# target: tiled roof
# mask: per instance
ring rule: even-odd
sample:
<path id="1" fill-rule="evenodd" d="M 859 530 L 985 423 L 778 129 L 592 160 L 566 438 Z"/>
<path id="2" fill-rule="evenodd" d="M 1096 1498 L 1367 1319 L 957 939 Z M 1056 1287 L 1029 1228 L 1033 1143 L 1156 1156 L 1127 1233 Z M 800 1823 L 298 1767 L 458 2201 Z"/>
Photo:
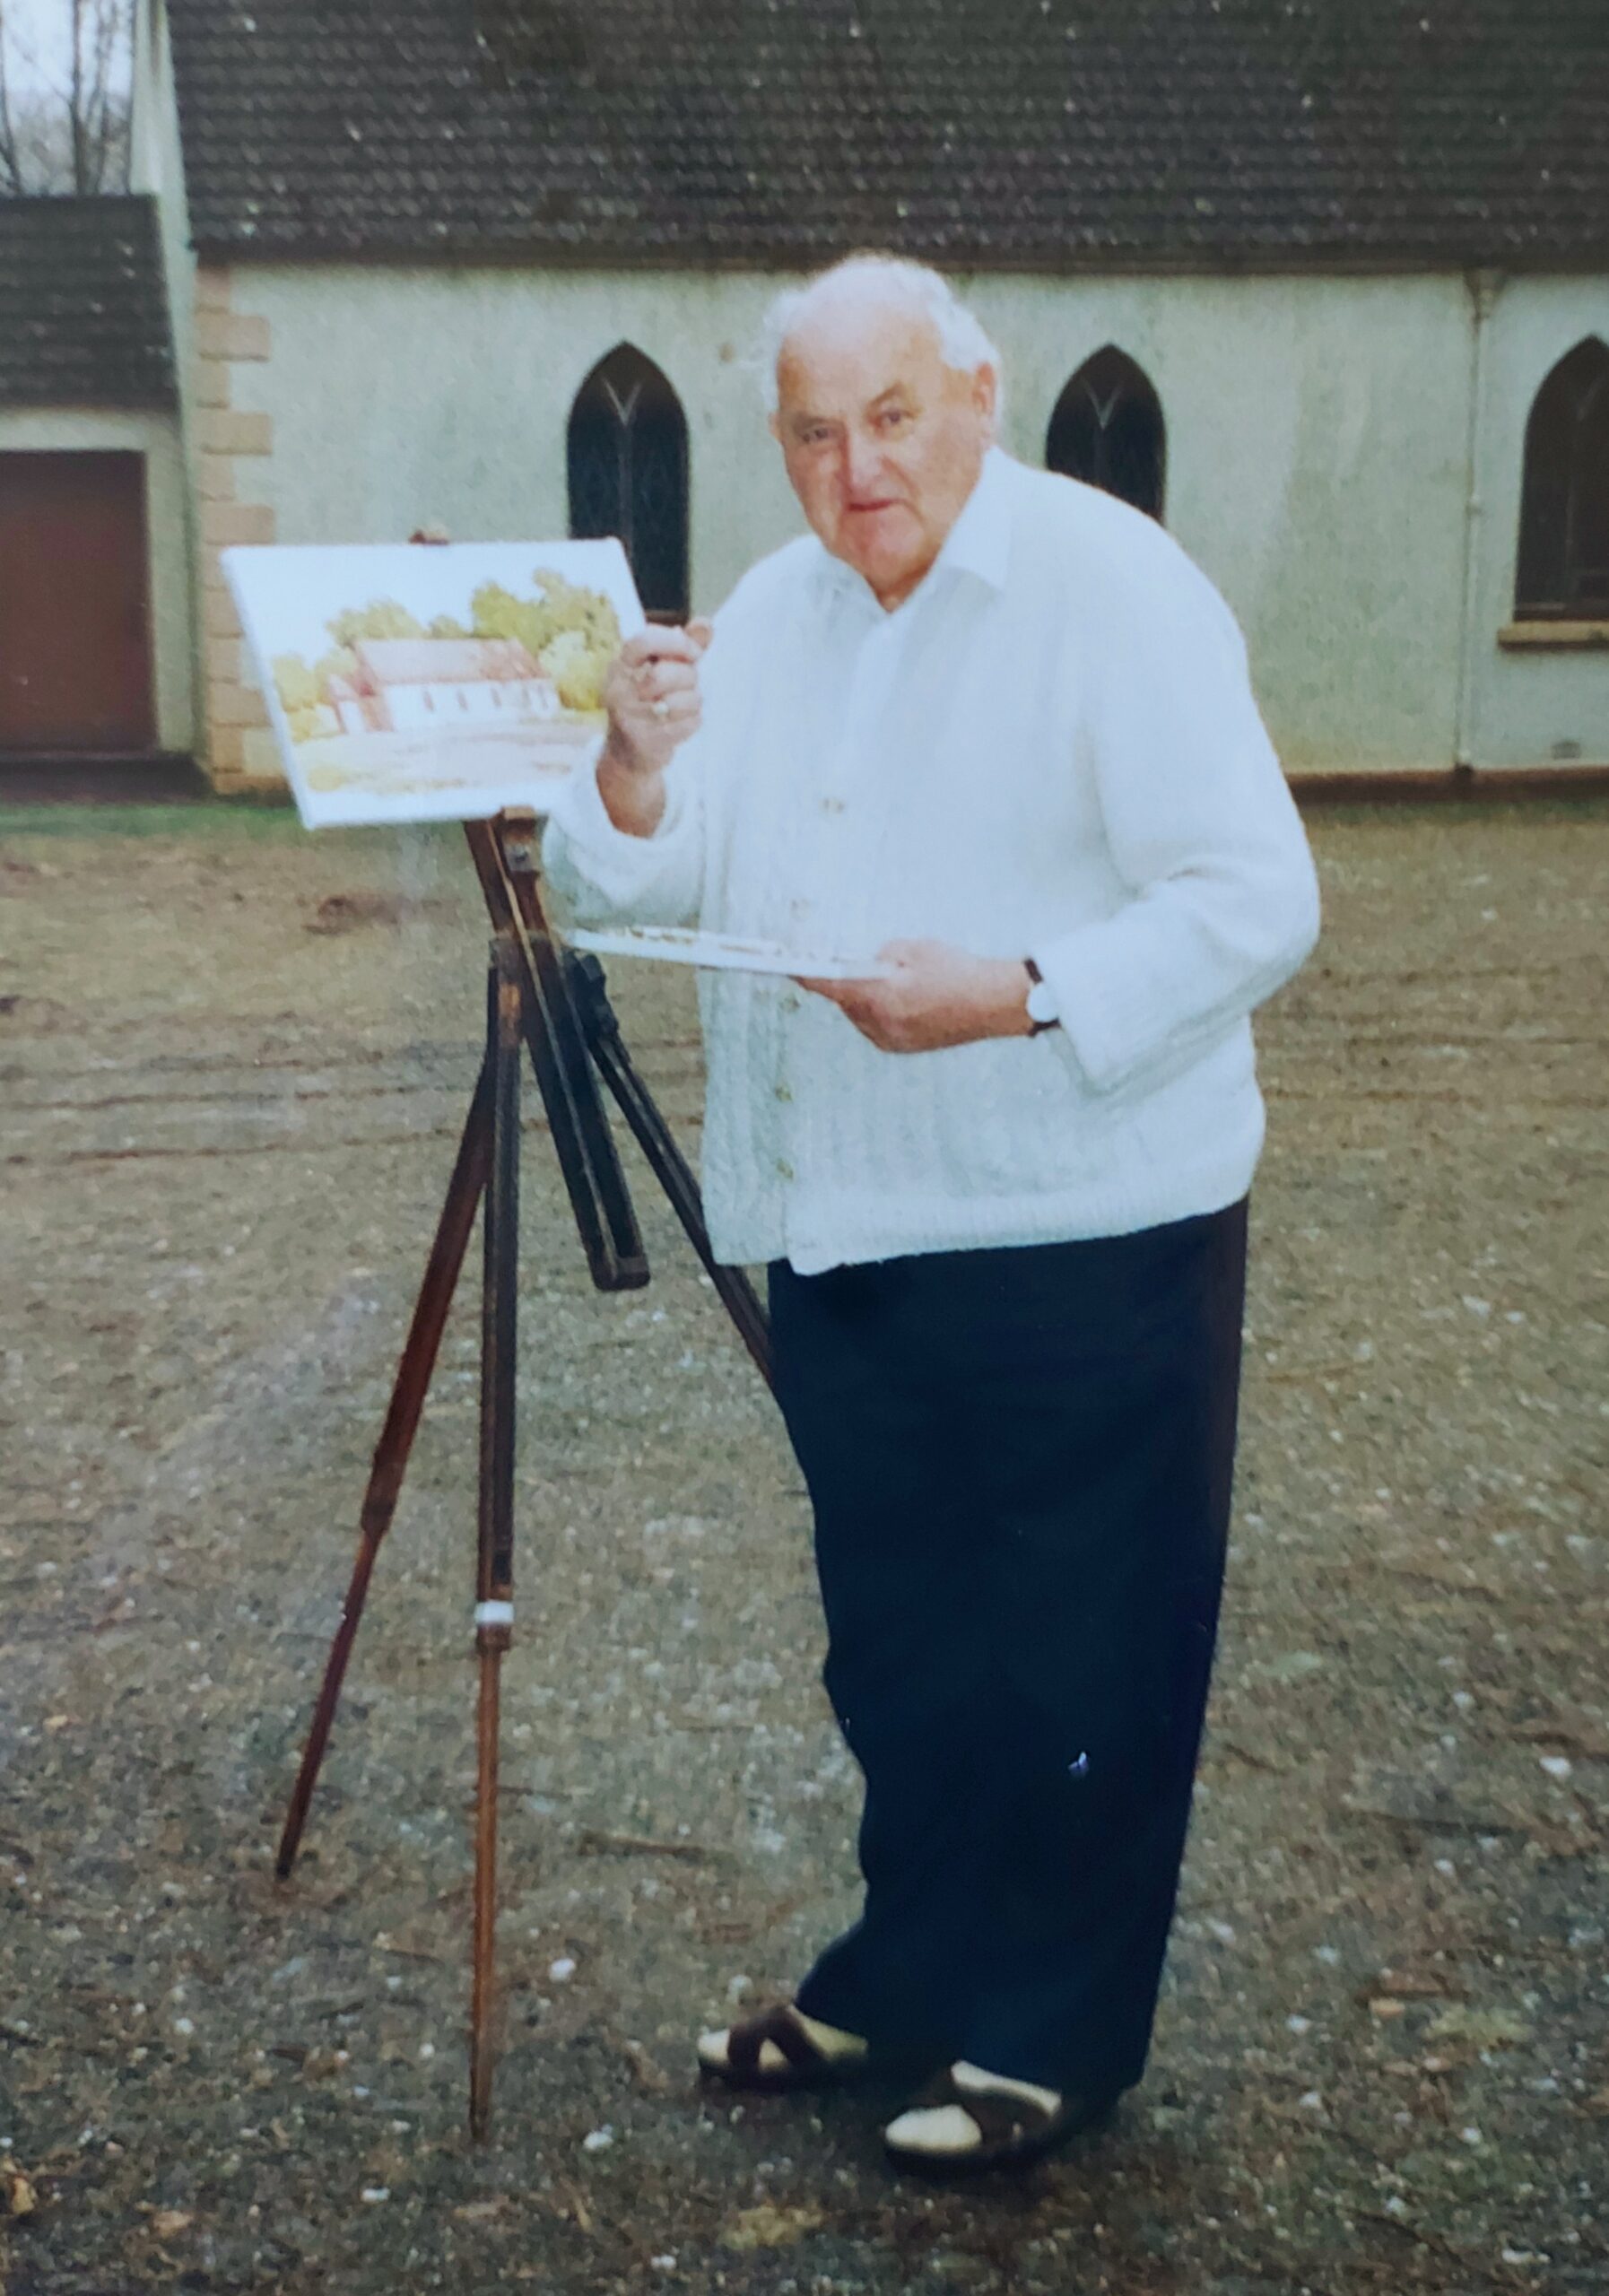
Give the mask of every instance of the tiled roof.
<path id="1" fill-rule="evenodd" d="M 19 197 L 0 197 L 0 406 L 51 404 L 125 408 L 170 405 L 175 398 L 172 354 L 153 201 L 144 196 Z"/>
<path id="2" fill-rule="evenodd" d="M 1609 260 L 1609 0 L 170 0 L 192 221 L 200 247 L 239 253 L 541 255 L 544 258 L 808 263 L 852 245 L 886 244 L 954 264 L 1056 269 L 1100 263 L 1590 263 Z"/>

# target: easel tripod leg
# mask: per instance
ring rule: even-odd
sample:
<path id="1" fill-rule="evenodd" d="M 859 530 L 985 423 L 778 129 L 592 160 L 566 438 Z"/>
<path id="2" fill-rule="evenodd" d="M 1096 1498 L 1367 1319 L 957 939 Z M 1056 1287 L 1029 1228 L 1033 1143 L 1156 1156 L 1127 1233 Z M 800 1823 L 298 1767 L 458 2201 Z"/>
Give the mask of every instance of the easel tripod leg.
<path id="1" fill-rule="evenodd" d="M 761 1376 L 771 1385 L 773 1371 L 769 1318 L 755 1289 L 743 1270 L 717 1263 L 711 1247 L 698 1181 L 629 1054 L 609 997 L 603 969 L 595 956 L 570 957 L 567 970 L 588 1050 Z"/>
<path id="2" fill-rule="evenodd" d="M 478 1645 L 477 1793 L 470 2049 L 469 2125 L 473 2138 L 483 2142 L 489 2131 L 494 2053 L 492 2022 L 494 1994 L 500 1672 L 501 1650 L 509 1646 L 506 1635 L 500 1648 L 482 1637 Z"/>
<path id="3" fill-rule="evenodd" d="M 375 1456 L 361 1515 L 360 1543 L 339 1625 L 332 1643 L 303 1757 L 286 1815 L 276 1859 L 276 1873 L 283 1881 L 290 1876 L 326 1746 L 378 1549 L 393 1518 L 440 1341 L 490 1166 L 492 1121 L 492 1082 L 489 1065 L 477 1083 Z"/>
<path id="4" fill-rule="evenodd" d="M 492 1076 L 491 1152 L 485 1195 L 478 1544 L 475 1622 L 479 1670 L 475 1869 L 470 2048 L 470 2129 L 478 2141 L 489 2127 L 493 2057 L 494 1963 L 497 1887 L 499 1719 L 501 1658 L 511 1642 L 518 1248 L 519 1090 L 524 1013 L 517 947 L 507 931 L 494 941 L 490 997 L 488 1065 Z"/>

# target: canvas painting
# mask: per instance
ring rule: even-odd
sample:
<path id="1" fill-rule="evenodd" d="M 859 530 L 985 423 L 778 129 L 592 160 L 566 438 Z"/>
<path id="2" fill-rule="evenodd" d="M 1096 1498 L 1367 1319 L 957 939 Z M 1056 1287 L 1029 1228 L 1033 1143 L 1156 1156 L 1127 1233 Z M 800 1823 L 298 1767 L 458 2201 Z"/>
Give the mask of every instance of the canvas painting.
<path id="1" fill-rule="evenodd" d="M 643 629 L 644 616 L 621 543 L 610 539 L 554 543 L 233 547 L 222 558 L 269 709 L 285 770 L 306 827 L 485 818 L 509 804 L 546 809 L 562 778 L 602 745 L 604 676 L 620 643 Z"/>

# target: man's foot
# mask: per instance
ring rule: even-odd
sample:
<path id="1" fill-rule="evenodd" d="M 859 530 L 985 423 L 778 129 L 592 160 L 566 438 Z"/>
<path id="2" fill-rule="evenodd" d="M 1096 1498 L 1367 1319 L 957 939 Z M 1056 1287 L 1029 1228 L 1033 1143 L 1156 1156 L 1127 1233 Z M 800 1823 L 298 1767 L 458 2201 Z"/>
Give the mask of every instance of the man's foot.
<path id="1" fill-rule="evenodd" d="M 866 2069 L 871 2054 L 863 2038 L 807 2016 L 792 2004 L 783 2002 L 731 2027 L 701 2034 L 697 2046 L 700 2071 L 732 2086 L 753 2090 L 781 2091 L 826 2086 L 853 2079 Z"/>
<path id="2" fill-rule="evenodd" d="M 961 2060 L 938 2075 L 883 2132 L 891 2160 L 900 2167 L 939 2177 L 967 2174 L 986 2168 L 1020 2165 L 1036 2160 L 1109 2118 L 1116 2102 L 1115 2093 L 1092 2097 L 1014 2080 Z"/>

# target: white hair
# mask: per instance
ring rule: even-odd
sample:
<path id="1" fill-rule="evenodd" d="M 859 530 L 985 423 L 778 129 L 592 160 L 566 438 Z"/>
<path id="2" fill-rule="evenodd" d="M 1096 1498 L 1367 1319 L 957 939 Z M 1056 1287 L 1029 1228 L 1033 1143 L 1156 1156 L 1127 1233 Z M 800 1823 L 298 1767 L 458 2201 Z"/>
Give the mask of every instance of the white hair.
<path id="1" fill-rule="evenodd" d="M 817 274 L 804 286 L 782 291 L 772 300 L 762 319 L 760 347 L 755 361 L 769 415 L 776 415 L 778 403 L 778 369 L 784 348 L 818 308 L 850 297 L 874 307 L 904 309 L 931 324 L 945 366 L 970 375 L 987 364 L 996 373 L 997 402 L 1004 401 L 1000 354 L 976 316 L 963 304 L 940 272 L 912 261 L 879 252 L 851 255 Z"/>

